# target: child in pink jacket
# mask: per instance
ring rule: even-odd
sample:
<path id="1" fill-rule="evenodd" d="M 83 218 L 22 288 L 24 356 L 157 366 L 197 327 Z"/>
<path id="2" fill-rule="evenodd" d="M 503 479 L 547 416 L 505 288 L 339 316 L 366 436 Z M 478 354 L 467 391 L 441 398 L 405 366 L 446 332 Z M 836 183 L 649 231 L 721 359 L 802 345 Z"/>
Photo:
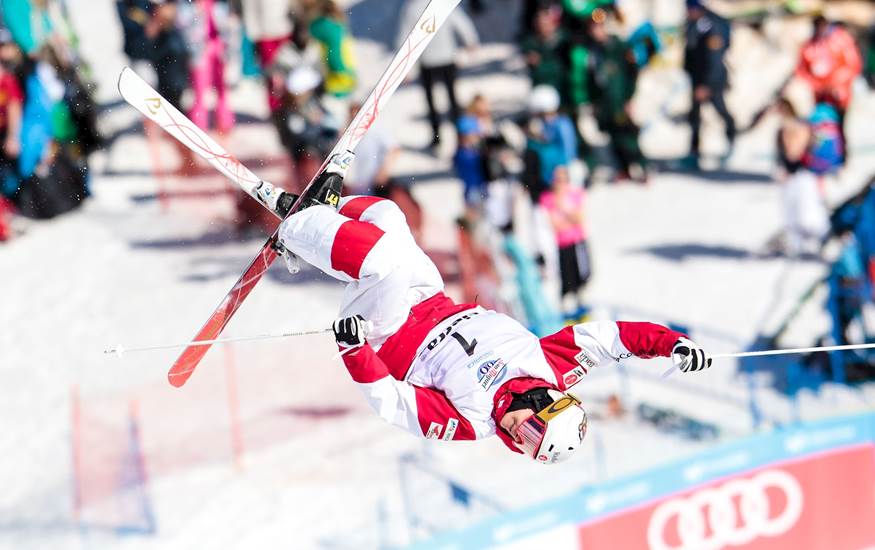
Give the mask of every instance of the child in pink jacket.
<path id="1" fill-rule="evenodd" d="M 569 178 L 567 167 L 560 166 L 555 169 L 551 189 L 542 193 L 539 202 L 549 216 L 558 244 L 558 255 L 561 281 L 562 309 L 567 320 L 577 320 L 587 312 L 583 302 L 583 291 L 591 273 L 591 267 L 584 220 L 585 191 L 572 184 Z"/>

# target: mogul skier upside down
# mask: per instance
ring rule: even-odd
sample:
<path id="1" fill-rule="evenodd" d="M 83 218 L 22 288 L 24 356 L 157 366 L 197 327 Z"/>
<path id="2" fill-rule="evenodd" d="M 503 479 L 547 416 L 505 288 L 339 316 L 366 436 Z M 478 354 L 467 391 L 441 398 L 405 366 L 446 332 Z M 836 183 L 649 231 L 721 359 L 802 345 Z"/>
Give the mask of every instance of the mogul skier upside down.
<path id="1" fill-rule="evenodd" d="M 547 465 L 567 460 L 582 444 L 588 426 L 580 388 L 589 370 L 633 356 L 644 358 L 669 357 L 683 373 L 709 368 L 712 358 L 684 335 L 657 324 L 644 322 L 589 322 L 570 326 L 540 340 L 511 317 L 473 304 L 458 304 L 445 295 L 443 279 L 434 264 L 417 245 L 399 208 L 389 200 L 363 195 L 342 198 L 336 208 L 317 203 L 289 216 L 279 228 L 279 241 L 285 257 L 294 263 L 294 255 L 346 284 L 339 317 L 332 327 L 347 370 L 374 410 L 388 422 L 426 439 L 473 440 L 497 435 L 510 450 Z"/>

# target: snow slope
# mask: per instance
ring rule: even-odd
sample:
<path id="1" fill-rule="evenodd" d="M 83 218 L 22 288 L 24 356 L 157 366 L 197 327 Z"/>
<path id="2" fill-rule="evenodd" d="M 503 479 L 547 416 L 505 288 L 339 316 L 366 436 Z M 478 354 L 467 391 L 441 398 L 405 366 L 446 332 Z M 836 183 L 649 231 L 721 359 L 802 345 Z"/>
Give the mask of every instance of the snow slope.
<path id="1" fill-rule="evenodd" d="M 707 445 L 666 435 L 630 419 L 592 421 L 589 447 L 568 464 L 546 469 L 509 455 L 497 440 L 449 445 L 422 443 L 376 419 L 349 382 L 328 335 L 243 344 L 213 349 L 184 390 L 171 389 L 164 377 L 176 351 L 108 357 L 101 350 L 118 343 L 134 346 L 185 341 L 195 332 L 260 246 L 260 237 L 242 240 L 227 227 L 233 209 L 223 181 L 206 171 L 196 178 L 154 177 L 156 161 L 166 171 L 175 168 L 175 149 L 166 140 L 153 152 L 143 137 L 137 113 L 118 102 L 113 84 L 123 64 L 114 7 L 109 0 L 70 1 L 85 56 L 90 59 L 102 103 L 116 102 L 100 121 L 114 142 L 94 157 L 94 197 L 83 209 L 52 222 L 29 225 L 26 234 L 0 247 L 0 271 L 5 291 L 0 307 L 0 451 L 0 548 L 358 548 L 403 543 L 427 530 L 408 526 L 411 514 L 438 528 L 452 528 L 475 517 L 453 507 L 442 485 L 425 485 L 421 474 L 407 472 L 409 487 L 433 487 L 415 494 L 410 515 L 401 475 L 401 457 L 408 455 L 507 508 L 558 495 L 584 484 L 672 460 Z M 600 186 L 591 192 L 589 216 L 595 272 L 590 291 L 599 316 L 674 322 L 691 327 L 693 336 L 716 351 L 738 351 L 791 307 L 793 299 L 824 272 L 824 265 L 759 259 L 753 254 L 780 228 L 778 190 L 769 178 L 772 122 L 741 138 L 727 170 L 711 181 L 668 172 L 657 175 L 650 187 Z M 594 404 L 617 392 L 632 406 L 641 401 L 669 407 L 720 426 L 727 438 L 751 430 L 745 406 L 748 388 L 728 361 L 703 374 L 658 381 L 666 362 L 639 363 L 594 374 L 588 382 Z M 460 189 L 447 170 L 453 144 L 446 142 L 437 159 L 425 152 L 427 125 L 420 89 L 405 85 L 384 114 L 405 148 L 400 169 L 405 174 L 424 174 L 414 192 L 429 209 L 427 239 L 430 249 L 452 253 L 452 220 L 461 208 Z M 342 286 L 310 270 L 292 278 L 277 264 L 245 303 L 225 333 L 229 336 L 328 327 L 334 316 Z M 506 44 L 490 43 L 470 59 L 458 90 L 463 101 L 484 91 L 501 114 L 516 111 L 527 91 L 520 64 Z M 755 110 L 792 62 L 791 54 L 743 31 L 738 40 L 755 63 L 734 62 L 738 74 L 730 102 L 742 118 Z M 237 110 L 257 120 L 237 128 L 225 145 L 240 158 L 277 158 L 281 149 L 264 119 L 263 90 L 254 82 L 239 82 L 231 98 Z M 683 113 L 684 92 L 676 71 L 662 68 L 644 75 L 638 108 L 645 114 L 653 103 Z M 873 393 L 830 388 L 820 395 L 804 395 L 801 414 L 810 417 L 871 407 Z M 662 158 L 682 155 L 687 133 L 665 116 L 654 116 L 642 139 L 648 153 Z M 358 50 L 364 83 L 374 82 L 389 56 L 381 41 L 359 35 Z M 366 0 L 352 4 L 352 14 L 376 13 L 365 32 L 388 37 L 396 2 Z M 828 190 L 836 198 L 851 193 L 875 167 L 872 156 L 856 155 L 843 180 Z M 869 95 L 855 103 L 850 134 L 858 149 L 871 147 L 865 122 L 875 109 Z M 790 402 L 761 387 L 757 394 L 767 414 L 783 422 L 793 417 Z M 201 191 L 213 194 L 209 200 L 172 199 L 166 207 L 155 198 L 162 187 L 170 192 Z M 282 181 L 281 164 L 249 166 L 268 180 Z M 705 148 L 721 151 L 720 131 L 710 116 Z M 822 320 L 812 313 L 799 339 L 815 334 Z"/>

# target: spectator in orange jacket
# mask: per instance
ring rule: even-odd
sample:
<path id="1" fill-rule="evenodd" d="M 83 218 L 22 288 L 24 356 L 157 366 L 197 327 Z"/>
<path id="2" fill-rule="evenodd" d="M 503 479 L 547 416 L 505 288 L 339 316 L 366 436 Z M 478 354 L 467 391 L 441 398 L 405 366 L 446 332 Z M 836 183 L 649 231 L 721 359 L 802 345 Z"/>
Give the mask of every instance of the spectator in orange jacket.
<path id="1" fill-rule="evenodd" d="M 820 14 L 814 20 L 814 34 L 802 48 L 796 74 L 810 85 L 818 100 L 826 100 L 835 104 L 843 113 L 847 108 L 851 99 L 853 81 L 862 72 L 862 58 L 855 40 L 843 26 L 831 23 Z"/>
<path id="2" fill-rule="evenodd" d="M 814 30 L 813 35 L 802 48 L 795 75 L 806 82 L 811 86 L 816 102 L 833 104 L 839 113 L 842 141 L 845 145 L 845 151 L 848 151 L 845 129 L 845 114 L 852 98 L 853 81 L 862 71 L 862 58 L 854 38 L 843 26 L 829 22 L 825 17 L 819 15 L 813 20 Z"/>

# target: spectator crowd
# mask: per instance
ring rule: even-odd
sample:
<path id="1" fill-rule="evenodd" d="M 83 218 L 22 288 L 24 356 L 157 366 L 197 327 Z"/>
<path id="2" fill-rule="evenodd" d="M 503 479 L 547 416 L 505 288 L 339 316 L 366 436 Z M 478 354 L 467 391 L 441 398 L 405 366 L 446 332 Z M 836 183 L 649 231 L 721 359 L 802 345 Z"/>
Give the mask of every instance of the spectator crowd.
<path id="1" fill-rule="evenodd" d="M 483 0 L 462 2 L 419 61 L 417 74 L 430 132 L 423 150 L 441 160 L 459 180 L 464 211 L 458 221 L 460 274 L 465 298 L 512 311 L 545 332 L 588 315 L 586 286 L 593 272 L 587 226 L 587 192 L 593 185 L 632 184 L 648 186 L 663 163 L 649 159 L 640 142 L 642 128 L 654 113 L 636 111 L 639 76 L 658 62 L 664 69 L 668 50 L 676 44 L 681 50 L 679 71 L 689 83 L 688 108 L 681 121 L 689 127 L 688 151 L 670 167 L 703 177 L 711 175 L 702 148 L 703 111 L 714 110 L 725 135 L 725 148 L 717 160 L 718 171 L 725 166 L 741 131 L 727 97 L 736 69 L 726 62 L 739 22 L 715 12 L 705 0 L 682 0 L 686 17 L 679 29 L 656 28 L 647 20 L 634 22 L 615 0 Z M 237 118 L 229 102 L 228 59 L 239 59 L 242 74 L 262 80 L 267 113 L 289 162 L 287 187 L 298 191 L 309 181 L 364 98 L 358 83 L 356 48 L 347 20 L 346 4 L 335 0 L 116 0 L 126 56 L 135 68 L 150 66 L 157 90 L 201 127 L 225 134 L 233 130 Z M 47 218 L 73 208 L 88 196 L 87 156 L 100 146 L 87 66 L 79 56 L 64 0 L 0 0 L 0 240 L 9 238 L 11 213 Z M 839 231 L 824 202 L 824 190 L 848 160 L 847 117 L 859 76 L 875 86 L 875 30 L 863 32 L 827 18 L 820 9 L 801 15 L 788 9 L 785 15 L 810 20 L 811 35 L 799 49 L 795 71 L 748 127 L 771 115 L 777 121 L 775 179 L 781 190 L 784 233 L 772 251 L 799 259 L 819 255 L 826 240 Z M 531 88 L 514 113 L 497 116 L 484 89 L 468 98 L 458 94 L 457 80 L 479 45 L 478 16 L 514 1 L 521 15 L 514 37 Z M 422 213 L 407 179 L 398 177 L 399 144 L 379 120 L 361 143 L 354 166 L 346 181 L 346 192 L 390 197 L 402 207 L 416 236 L 420 237 Z M 400 43 L 429 0 L 404 0 L 400 8 L 396 43 Z M 237 202 L 239 229 L 266 218 L 261 208 L 241 193 Z M 488 288 L 512 279 L 517 291 L 516 306 Z M 180 175 L 188 174 L 195 164 L 190 152 L 180 145 Z M 553 273 L 557 282 L 554 297 L 540 284 Z M 869 257 L 860 257 L 863 273 L 873 273 Z M 530 233 L 530 244 L 519 241 L 521 228 Z M 436 91 L 446 91 L 446 113 Z M 518 217 L 522 199 L 527 218 Z M 556 304 L 554 314 L 543 304 Z"/>
<path id="2" fill-rule="evenodd" d="M 14 216 L 18 215 L 41 219 L 50 218 L 75 208 L 89 195 L 88 155 L 99 147 L 101 142 L 96 125 L 96 108 L 92 98 L 87 69 L 75 47 L 76 40 L 63 3 L 49 1 L 5 0 L 0 3 L 0 241 L 9 240 L 15 231 Z"/>

